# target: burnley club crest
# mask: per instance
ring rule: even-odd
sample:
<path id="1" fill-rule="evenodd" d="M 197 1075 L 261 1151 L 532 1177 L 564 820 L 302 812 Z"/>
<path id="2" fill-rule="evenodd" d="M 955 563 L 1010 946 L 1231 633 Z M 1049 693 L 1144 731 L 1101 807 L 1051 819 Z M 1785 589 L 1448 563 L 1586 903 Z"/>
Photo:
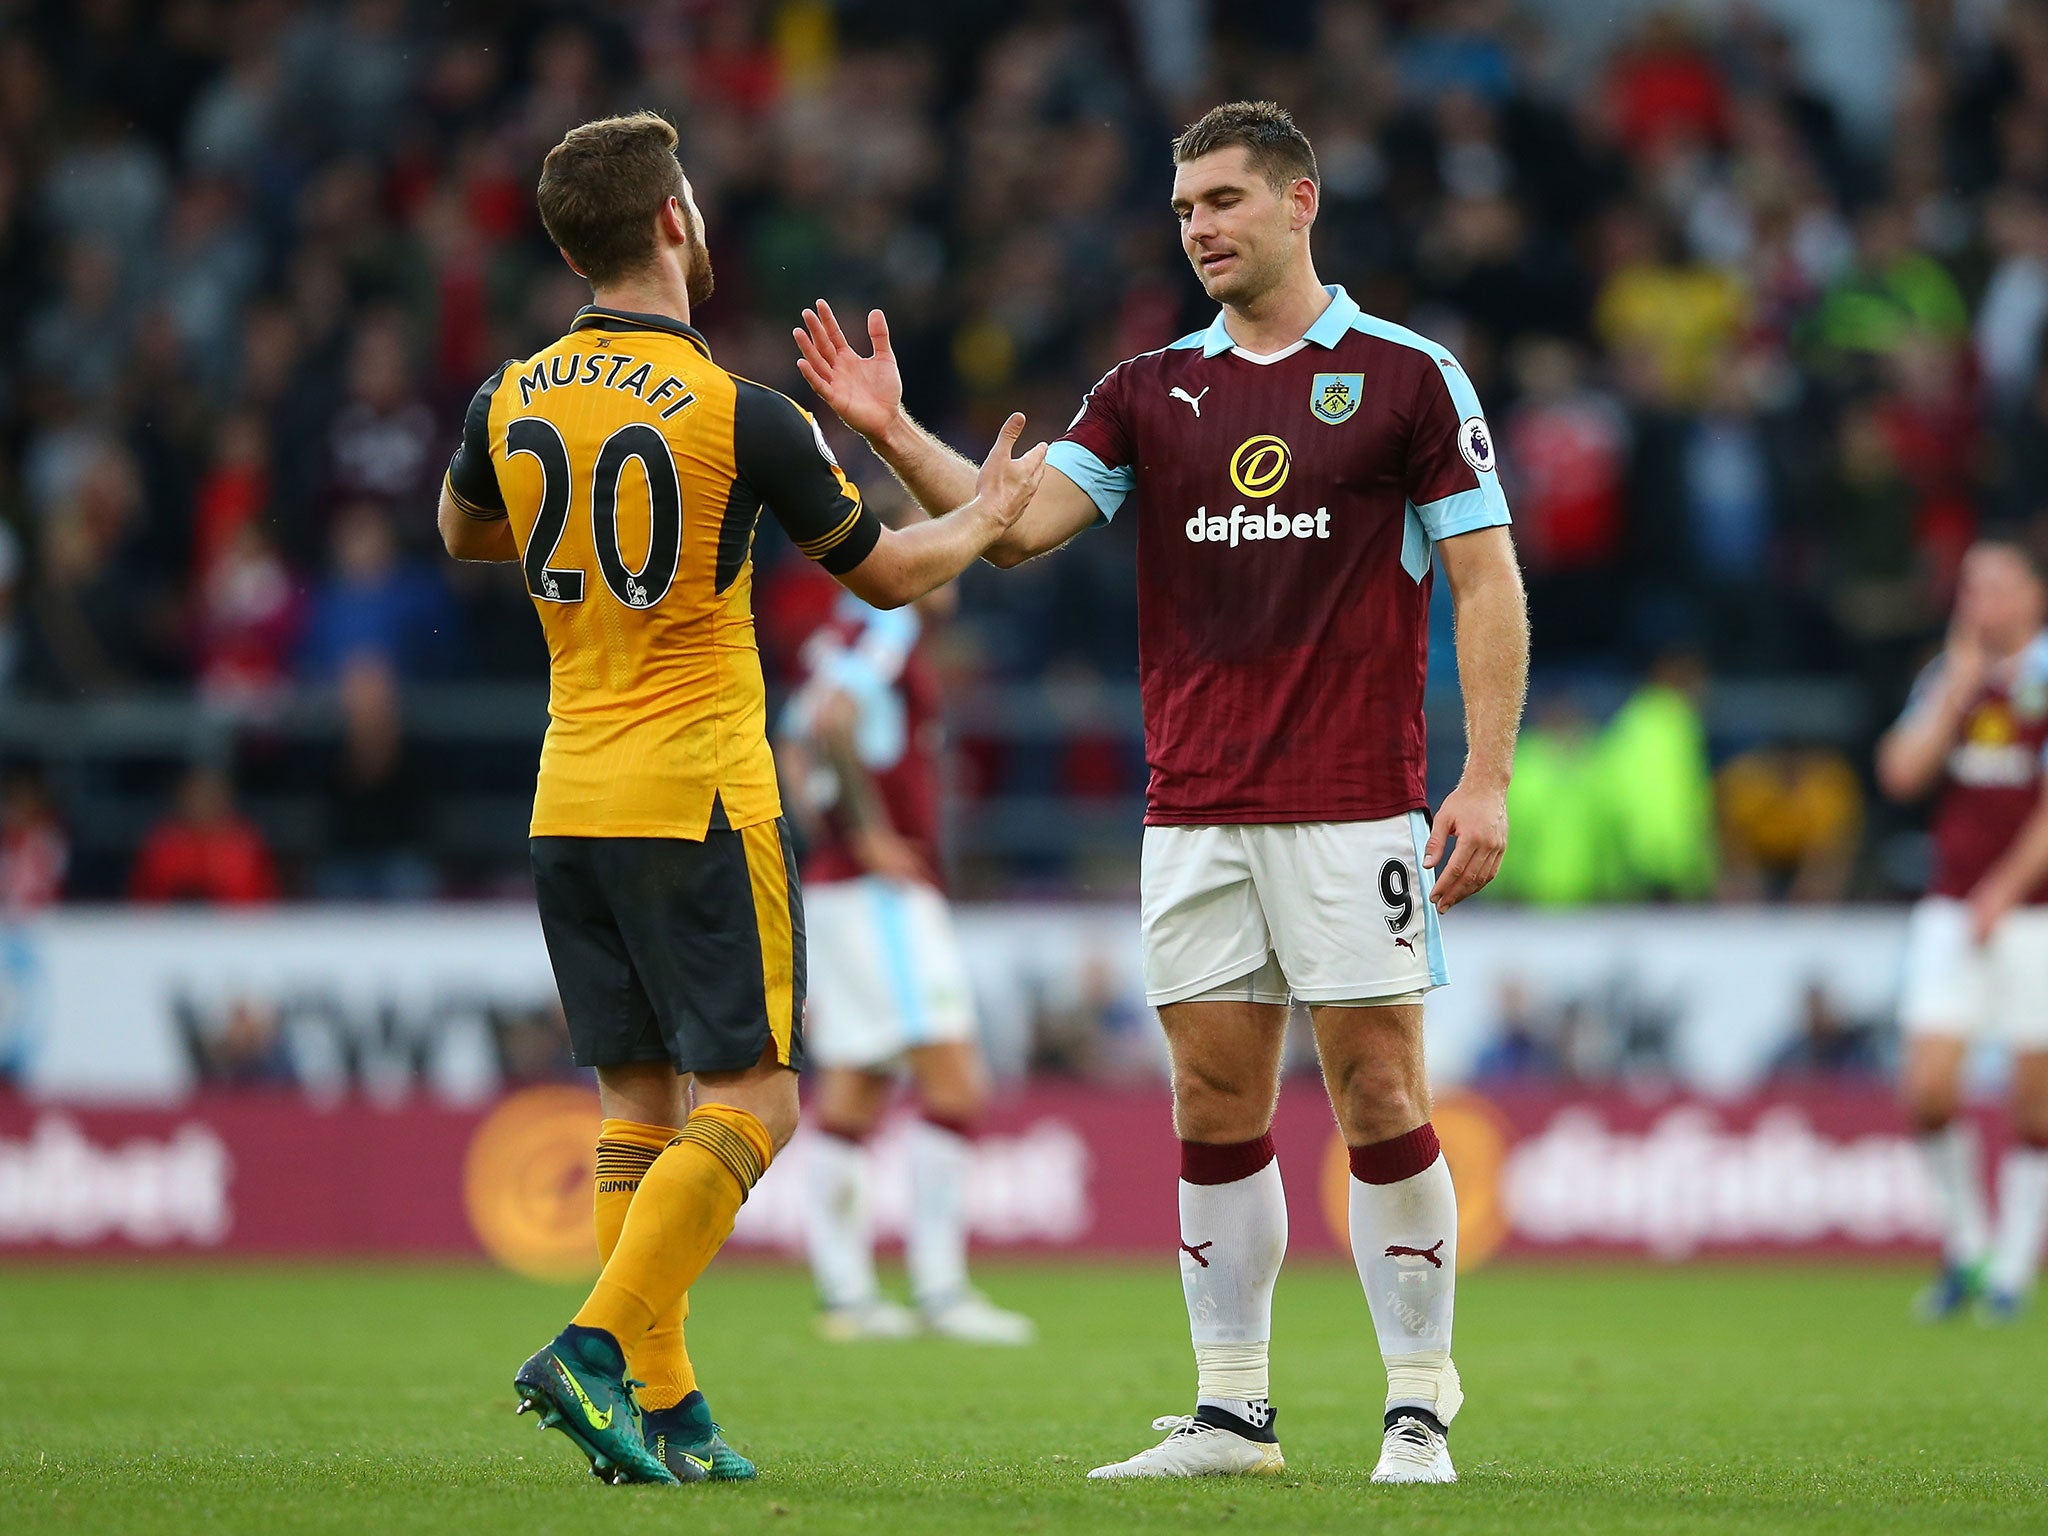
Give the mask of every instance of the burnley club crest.
<path id="1" fill-rule="evenodd" d="M 1325 424 L 1338 424 L 1348 419 L 1357 409 L 1362 391 L 1362 373 L 1317 373 L 1312 381 L 1311 408 L 1314 415 Z"/>

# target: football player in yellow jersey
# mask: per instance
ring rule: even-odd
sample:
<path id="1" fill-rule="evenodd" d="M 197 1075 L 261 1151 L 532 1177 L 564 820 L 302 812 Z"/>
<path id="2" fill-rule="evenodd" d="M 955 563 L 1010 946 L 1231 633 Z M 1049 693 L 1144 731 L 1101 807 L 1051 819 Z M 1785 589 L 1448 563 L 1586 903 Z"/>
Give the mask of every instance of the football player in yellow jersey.
<path id="1" fill-rule="evenodd" d="M 551 652 L 551 716 L 536 786 L 531 848 L 542 925 L 579 1064 L 596 1067 L 603 1118 L 596 1167 L 596 1227 L 605 1269 L 575 1320 L 516 1374 L 520 1408 L 563 1430 L 612 1482 L 666 1482 L 752 1476 L 753 1467 L 724 1444 L 697 1389 L 681 1336 L 687 1290 L 729 1236 L 740 1203 L 797 1126 L 804 994 L 803 915 L 765 729 L 765 700 L 750 603 L 752 537 L 764 506 L 805 553 L 870 605 L 898 607 L 955 578 L 1013 524 L 1037 488 L 1046 448 L 1011 457 L 1024 418 L 1007 420 L 968 502 L 936 522 L 891 531 L 864 507 L 811 418 L 784 395 L 721 370 L 691 316 L 713 289 L 701 217 L 676 157 L 676 130 L 645 112 L 575 127 L 546 157 L 537 195 L 544 226 L 595 296 L 557 343 L 498 370 L 475 395 L 440 498 L 439 530 L 455 558 L 521 563 Z"/>

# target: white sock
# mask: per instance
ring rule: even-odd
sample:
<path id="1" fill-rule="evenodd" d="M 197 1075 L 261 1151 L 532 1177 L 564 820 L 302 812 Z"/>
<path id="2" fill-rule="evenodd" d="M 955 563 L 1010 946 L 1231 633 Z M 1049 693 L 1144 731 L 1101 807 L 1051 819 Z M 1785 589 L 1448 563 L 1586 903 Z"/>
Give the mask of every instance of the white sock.
<path id="1" fill-rule="evenodd" d="M 2017 1145 L 2006 1152 L 2000 1166 L 1997 1235 L 1987 1275 L 1989 1289 L 2020 1295 L 2030 1290 L 2037 1275 L 2044 1239 L 2048 1234 L 2048 1147 Z"/>
<path id="2" fill-rule="evenodd" d="M 1198 1403 L 1219 1406 L 1262 1429 L 1269 1420 L 1269 1350 L 1272 1296 L 1287 1244 L 1288 1216 L 1281 1174 L 1268 1137 L 1226 1148 L 1184 1142 L 1178 1201 L 1182 1242 L 1179 1259 L 1198 1373 Z M 1191 1171 L 1205 1182 L 1190 1181 Z"/>
<path id="3" fill-rule="evenodd" d="M 912 1295 L 918 1305 L 931 1309 L 959 1296 L 968 1287 L 965 1187 L 973 1144 L 961 1133 L 921 1118 L 914 1123 L 910 1137 L 911 1208 L 906 1238 L 906 1257 Z"/>
<path id="4" fill-rule="evenodd" d="M 853 1140 L 828 1132 L 819 1132 L 808 1137 L 806 1240 L 815 1282 L 824 1305 L 831 1309 L 870 1304 L 879 1295 L 867 1209 L 869 1161 L 865 1148 Z"/>
<path id="5" fill-rule="evenodd" d="M 1981 1144 L 1974 1124 L 1959 1118 L 1937 1131 L 1922 1134 L 1919 1141 L 1942 1217 L 1944 1258 L 1952 1266 L 1972 1265 L 1983 1261 L 1989 1242 L 1989 1225 L 1981 1167 Z"/>
<path id="6" fill-rule="evenodd" d="M 1368 1302 L 1389 1382 L 1387 1409 L 1408 1405 L 1428 1409 L 1447 1424 L 1461 1401 L 1453 1372 L 1444 1388 L 1437 1384 L 1448 1368 L 1452 1341 L 1457 1243 L 1457 1203 L 1452 1178 L 1428 1124 L 1407 1136 L 1353 1151 L 1349 1199 L 1350 1235 L 1354 1259 Z M 1431 1158 L 1424 1168 L 1387 1182 L 1369 1182 L 1357 1175 L 1409 1168 L 1424 1154 Z"/>

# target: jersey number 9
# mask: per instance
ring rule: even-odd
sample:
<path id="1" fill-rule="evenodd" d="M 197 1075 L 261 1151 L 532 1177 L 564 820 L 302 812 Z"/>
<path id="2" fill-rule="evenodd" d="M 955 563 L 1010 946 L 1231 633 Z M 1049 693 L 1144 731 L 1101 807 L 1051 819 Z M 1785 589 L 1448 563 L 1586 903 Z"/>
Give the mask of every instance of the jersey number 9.
<path id="1" fill-rule="evenodd" d="M 613 595 L 629 608 L 644 609 L 659 603 L 674 583 L 682 543 L 682 501 L 679 475 L 666 439 L 653 426 L 636 422 L 617 429 L 600 447 L 594 468 L 591 497 L 592 541 L 601 575 Z M 561 603 L 581 603 L 585 592 L 585 572 L 550 565 L 568 522 L 572 470 L 567 447 L 555 425 L 543 418 L 529 417 L 512 421 L 507 428 L 507 457 L 530 453 L 542 470 L 542 501 L 522 557 L 528 591 L 539 600 Z M 650 531 L 647 556 L 638 571 L 628 569 L 619 545 L 618 495 L 626 464 L 634 458 L 641 462 L 649 494 Z"/>

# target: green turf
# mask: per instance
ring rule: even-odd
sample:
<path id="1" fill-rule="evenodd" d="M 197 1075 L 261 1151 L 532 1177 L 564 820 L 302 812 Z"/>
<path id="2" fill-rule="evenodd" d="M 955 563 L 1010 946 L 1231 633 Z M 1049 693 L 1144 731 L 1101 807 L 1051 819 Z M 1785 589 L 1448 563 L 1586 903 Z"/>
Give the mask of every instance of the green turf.
<path id="1" fill-rule="evenodd" d="M 1905 1321 L 1913 1277 L 1897 1270 L 1491 1270 L 1462 1283 L 1457 1351 L 1471 1399 L 1457 1426 L 1458 1488 L 1372 1489 L 1366 1481 L 1378 1440 L 1380 1372 L 1354 1279 L 1340 1268 L 1291 1269 L 1279 1287 L 1274 1379 L 1291 1476 L 1269 1482 L 1088 1485 L 1084 1471 L 1148 1443 L 1152 1416 L 1189 1408 L 1191 1375 L 1175 1273 L 1166 1263 L 1140 1269 L 990 1268 L 987 1289 L 1042 1319 L 1043 1343 L 1017 1353 L 938 1345 L 830 1347 L 812 1339 L 806 1286 L 786 1269 L 729 1266 L 695 1295 L 691 1343 L 718 1414 L 764 1469 L 758 1484 L 614 1490 L 597 1485 L 565 1442 L 513 1419 L 509 1376 L 573 1305 L 573 1294 L 473 1269 L 36 1268 L 0 1270 L 0 1531 L 90 1533 L 433 1532 L 626 1536 L 638 1532 L 1173 1532 L 1213 1528 L 1390 1533 L 2048 1531 L 2048 1319 L 1993 1332 L 1966 1323 L 1932 1331 Z"/>

